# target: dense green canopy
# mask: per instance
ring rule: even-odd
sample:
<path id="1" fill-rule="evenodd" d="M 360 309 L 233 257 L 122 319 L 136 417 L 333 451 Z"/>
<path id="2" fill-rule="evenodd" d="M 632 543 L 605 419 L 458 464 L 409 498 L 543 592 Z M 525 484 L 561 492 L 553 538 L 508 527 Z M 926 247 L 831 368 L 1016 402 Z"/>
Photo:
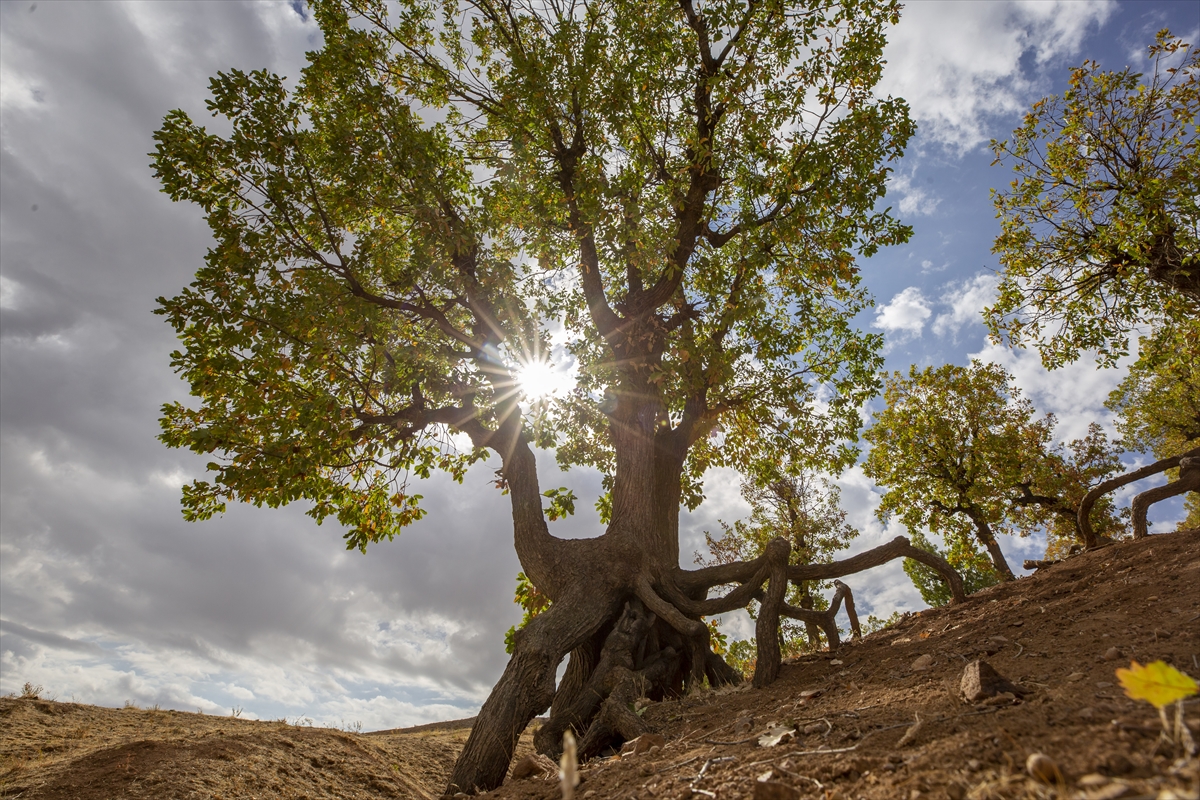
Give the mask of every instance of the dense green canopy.
<path id="1" fill-rule="evenodd" d="M 1049 368 L 1073 361 L 1085 350 L 1093 350 L 1109 365 L 1128 350 L 1131 333 L 1149 324 L 1173 324 L 1200 315 L 1200 145 L 1196 121 L 1200 110 L 1200 51 L 1163 30 L 1149 49 L 1152 73 L 1147 77 L 1128 68 L 1120 72 L 1104 71 L 1092 60 L 1072 71 L 1068 92 L 1037 101 L 1010 141 L 993 142 L 997 162 L 1011 163 L 1016 175 L 1010 187 L 993 193 L 1003 230 L 993 244 L 1004 270 L 997 301 L 986 313 L 993 335 L 1018 344 L 1035 343 Z"/>
<path id="2" fill-rule="evenodd" d="M 392 535 L 423 514 L 409 478 L 442 469 L 457 478 L 489 449 L 504 455 L 516 437 L 556 449 L 561 464 L 596 466 L 611 486 L 622 465 L 609 425 L 622 398 L 649 397 L 659 404 L 656 424 L 688 447 L 679 498 L 694 507 L 706 468 L 727 464 L 752 475 L 780 462 L 833 468 L 851 462 L 858 406 L 877 389 L 879 338 L 856 331 L 850 321 L 869 301 L 853 266 L 855 255 L 906 240 L 911 231 L 878 207 L 890 168 L 914 130 L 903 101 L 875 97 L 885 27 L 898 19 L 895 2 L 748 3 L 471 4 L 357 1 L 315 3 L 325 41 L 296 83 L 268 73 L 231 71 L 212 79 L 210 111 L 222 121 L 213 132 L 174 110 L 156 135 L 155 172 L 172 198 L 201 205 L 217 240 L 192 286 L 160 305 L 184 343 L 172 358 L 200 402 L 165 406 L 163 441 L 213 455 L 212 477 L 184 489 L 186 514 L 205 519 L 233 499 L 274 506 L 305 498 L 317 520 L 336 514 L 352 548 Z M 521 404 L 518 370 L 550 352 L 555 340 L 578 362 L 578 385 L 566 398 Z"/>

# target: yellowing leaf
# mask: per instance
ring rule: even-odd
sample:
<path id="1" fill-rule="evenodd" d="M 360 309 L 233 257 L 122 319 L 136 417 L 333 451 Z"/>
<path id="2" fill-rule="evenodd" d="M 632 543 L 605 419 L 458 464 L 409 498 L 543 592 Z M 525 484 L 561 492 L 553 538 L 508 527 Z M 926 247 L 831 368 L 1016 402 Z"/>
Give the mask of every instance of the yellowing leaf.
<path id="1" fill-rule="evenodd" d="M 1160 660 L 1143 666 L 1134 660 L 1129 669 L 1116 669 L 1116 675 L 1129 698 L 1145 700 L 1160 709 L 1179 699 L 1194 694 L 1198 691 L 1197 683 L 1190 677 Z"/>

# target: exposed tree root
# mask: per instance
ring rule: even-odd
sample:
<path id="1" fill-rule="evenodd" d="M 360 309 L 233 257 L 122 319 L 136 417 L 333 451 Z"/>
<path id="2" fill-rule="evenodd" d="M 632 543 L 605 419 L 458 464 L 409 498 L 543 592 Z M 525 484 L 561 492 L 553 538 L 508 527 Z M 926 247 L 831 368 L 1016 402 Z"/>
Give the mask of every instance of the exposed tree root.
<path id="1" fill-rule="evenodd" d="M 843 561 L 814 565 L 789 565 L 791 546 L 785 538 L 771 541 L 760 558 L 692 571 L 677 569 L 655 583 L 645 575 L 635 576 L 622 597 L 612 587 L 595 584 L 555 603 L 516 637 L 514 657 L 482 710 L 446 793 L 493 788 L 502 783 L 518 735 L 535 715 L 550 707 L 549 719 L 533 737 L 538 751 L 557 759 L 566 730 L 576 733 L 580 758 L 591 758 L 647 732 L 635 708 L 639 698 L 657 700 L 700 688 L 741 682 L 741 676 L 711 649 L 708 628 L 700 618 L 744 607 L 756 598 L 761 603 L 756 621 L 757 657 L 753 686 L 763 687 L 777 679 L 781 667 L 780 616 L 791 617 L 825 632 L 831 650 L 841 644 L 835 618 L 844 602 L 855 637 L 861 635 L 850 587 L 838 579 L 829 609 L 822 611 L 790 605 L 785 600 L 789 584 L 840 578 L 907 556 L 934 568 L 950 586 L 955 603 L 965 599 L 961 577 L 944 559 L 912 546 L 904 536 Z M 569 654 L 568 666 L 556 689 L 553 684 L 557 664 Z M 733 586 L 724 595 L 709 598 L 709 591 L 719 586 Z"/>

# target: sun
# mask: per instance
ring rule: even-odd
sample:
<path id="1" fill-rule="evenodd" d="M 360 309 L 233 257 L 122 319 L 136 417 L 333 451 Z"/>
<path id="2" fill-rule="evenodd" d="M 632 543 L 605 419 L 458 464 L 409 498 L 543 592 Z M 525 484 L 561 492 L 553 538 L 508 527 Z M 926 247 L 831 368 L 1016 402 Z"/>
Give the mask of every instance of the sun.
<path id="1" fill-rule="evenodd" d="M 574 378 L 567 369 L 559 368 L 547 361 L 536 359 L 521 365 L 517 373 L 517 384 L 523 396 L 529 400 L 545 399 L 568 391 L 574 383 Z"/>

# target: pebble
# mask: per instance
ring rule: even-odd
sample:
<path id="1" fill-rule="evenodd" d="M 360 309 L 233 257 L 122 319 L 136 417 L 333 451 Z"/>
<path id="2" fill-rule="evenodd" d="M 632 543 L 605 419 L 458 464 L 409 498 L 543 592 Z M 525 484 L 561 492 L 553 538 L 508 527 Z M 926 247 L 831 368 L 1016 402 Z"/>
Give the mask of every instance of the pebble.
<path id="1" fill-rule="evenodd" d="M 543 768 L 538 762 L 535 756 L 529 755 L 517 761 L 512 768 L 511 775 L 511 780 L 519 780 L 536 775 L 541 775 L 543 772 Z"/>
<path id="2" fill-rule="evenodd" d="M 660 748 L 665 746 L 666 742 L 665 738 L 658 734 L 646 733 L 630 741 L 626 742 L 622 748 L 622 755 L 630 755 L 637 756 L 650 751 L 656 746 Z"/>
<path id="3" fill-rule="evenodd" d="M 1105 776 L 1095 773 L 1090 773 L 1078 779 L 1077 784 L 1079 787 L 1087 789 L 1097 788 L 1108 784 L 1110 779 Z"/>
<path id="4" fill-rule="evenodd" d="M 923 654 L 911 663 L 911 669 L 915 671 L 924 671 L 930 668 L 933 662 L 933 657 L 928 654 Z"/>
<path id="5" fill-rule="evenodd" d="M 1028 694 L 1027 691 L 1007 680 L 985 661 L 979 660 L 967 664 L 963 671 L 960 681 L 960 691 L 967 702 L 973 703 L 1008 692 L 1018 695 Z"/>
<path id="6" fill-rule="evenodd" d="M 1123 655 L 1117 647 L 1114 646 L 1107 649 L 1103 655 L 1104 660 L 1109 661 L 1113 661 L 1121 659 Z"/>
<path id="7" fill-rule="evenodd" d="M 1026 769 L 1029 775 L 1039 782 L 1050 784 L 1061 783 L 1063 779 L 1057 764 L 1049 757 L 1041 753 L 1033 753 L 1027 758 Z"/>
<path id="8" fill-rule="evenodd" d="M 1079 672 L 1069 674 L 1066 678 L 1066 680 L 1072 682 L 1076 682 L 1085 678 L 1087 676 L 1083 673 Z"/>

